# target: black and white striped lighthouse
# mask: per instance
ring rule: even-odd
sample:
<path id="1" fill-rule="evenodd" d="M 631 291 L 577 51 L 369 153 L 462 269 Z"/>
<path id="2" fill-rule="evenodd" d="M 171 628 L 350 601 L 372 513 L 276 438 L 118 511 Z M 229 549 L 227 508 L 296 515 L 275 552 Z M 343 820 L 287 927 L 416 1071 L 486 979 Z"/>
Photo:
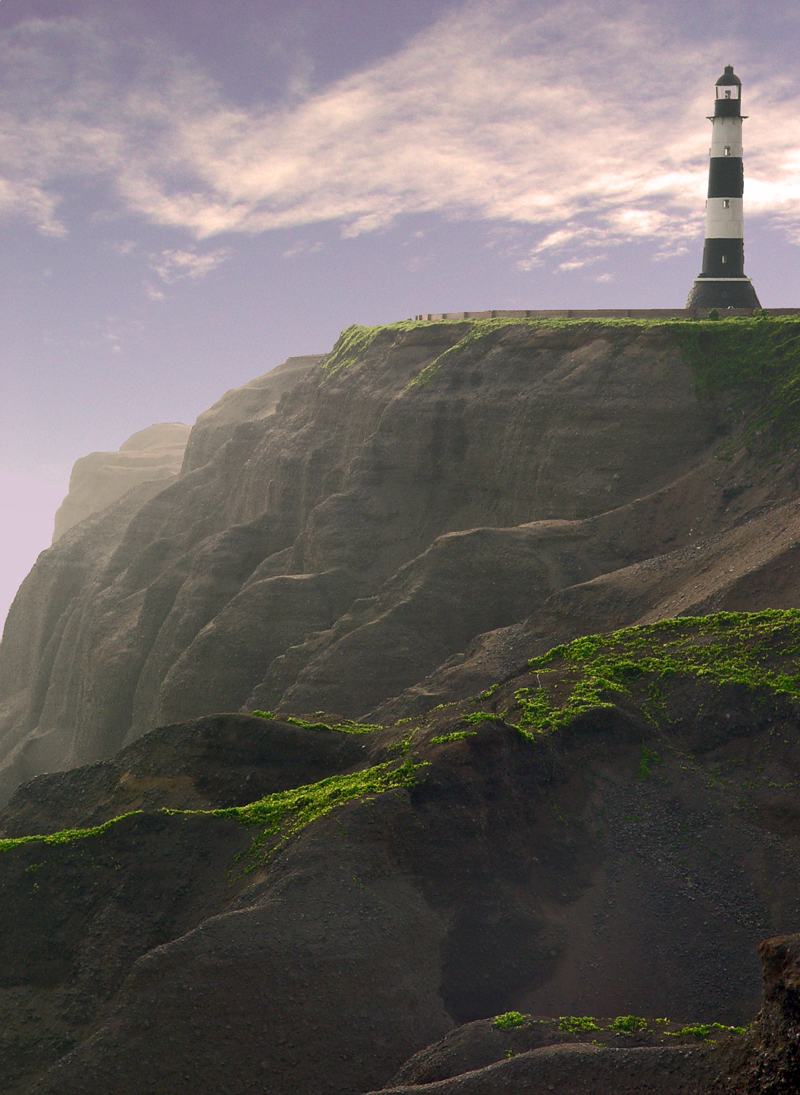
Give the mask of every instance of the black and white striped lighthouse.
<path id="1" fill-rule="evenodd" d="M 759 302 L 751 281 L 744 274 L 743 223 L 743 184 L 741 82 L 729 64 L 717 82 L 714 115 L 710 118 L 712 129 L 705 237 L 702 273 L 695 279 L 686 307 L 713 308 L 759 308 Z"/>

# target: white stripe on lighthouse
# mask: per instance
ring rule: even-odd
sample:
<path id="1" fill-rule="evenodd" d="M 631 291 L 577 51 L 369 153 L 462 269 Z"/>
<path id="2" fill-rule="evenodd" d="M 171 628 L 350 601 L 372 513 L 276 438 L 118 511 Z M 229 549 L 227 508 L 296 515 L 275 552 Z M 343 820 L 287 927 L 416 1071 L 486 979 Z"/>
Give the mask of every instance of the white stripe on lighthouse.
<path id="1" fill-rule="evenodd" d="M 742 134 L 742 117 L 712 117 L 712 142 L 709 152 L 711 158 L 727 156 L 743 158 Z"/>
<path id="2" fill-rule="evenodd" d="M 708 198 L 706 202 L 706 220 L 705 239 L 720 239 L 724 238 L 743 239 L 743 198 Z"/>

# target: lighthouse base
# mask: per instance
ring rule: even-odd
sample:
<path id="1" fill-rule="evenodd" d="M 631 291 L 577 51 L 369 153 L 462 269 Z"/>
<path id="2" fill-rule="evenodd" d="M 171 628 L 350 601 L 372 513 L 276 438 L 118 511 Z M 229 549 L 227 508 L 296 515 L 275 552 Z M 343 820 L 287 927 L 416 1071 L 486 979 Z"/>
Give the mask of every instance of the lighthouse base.
<path id="1" fill-rule="evenodd" d="M 751 281 L 747 278 L 708 278 L 698 277 L 694 283 L 687 301 L 687 308 L 710 308 L 725 309 L 729 308 L 746 309 L 753 309 L 761 307 Z"/>

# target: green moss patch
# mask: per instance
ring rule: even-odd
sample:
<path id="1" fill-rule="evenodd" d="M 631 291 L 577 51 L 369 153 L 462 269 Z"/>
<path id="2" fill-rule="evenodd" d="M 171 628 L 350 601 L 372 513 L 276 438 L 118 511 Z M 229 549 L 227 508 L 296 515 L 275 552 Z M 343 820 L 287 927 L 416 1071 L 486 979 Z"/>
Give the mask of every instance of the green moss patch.
<path id="1" fill-rule="evenodd" d="M 593 1016 L 563 1016 L 559 1018 L 558 1030 L 572 1034 L 601 1030 L 601 1028 Z"/>
<path id="2" fill-rule="evenodd" d="M 415 781 L 415 772 L 424 765 L 414 764 L 407 758 L 400 762 L 392 760 L 358 772 L 329 777 L 316 783 L 272 794 L 245 806 L 210 810 L 186 810 L 162 809 L 152 813 L 170 816 L 203 816 L 235 819 L 241 824 L 259 829 L 250 848 L 236 859 L 248 861 L 242 873 L 246 873 L 271 856 L 308 825 L 346 803 L 379 795 L 394 789 L 412 786 Z M 25 844 L 36 842 L 44 844 L 65 845 L 101 835 L 128 818 L 144 815 L 144 811 L 133 811 L 92 828 L 64 830 L 50 835 L 36 835 L 0 840 L 0 852 L 8 852 Z"/>
<path id="3" fill-rule="evenodd" d="M 468 331 L 457 343 L 446 350 L 421 370 L 419 374 L 407 384 L 406 391 L 427 385 L 434 377 L 472 347 L 496 334 L 504 329 L 522 325 L 538 327 L 543 326 L 560 325 L 566 321 L 558 320 L 546 320 L 503 318 L 496 319 L 447 321 L 470 324 Z"/>
<path id="4" fill-rule="evenodd" d="M 348 802 L 379 795 L 391 790 L 409 787 L 414 784 L 416 771 L 425 765 L 412 763 L 407 759 L 400 763 L 389 761 L 355 773 L 333 776 L 313 784 L 273 794 L 244 807 L 213 811 L 214 816 L 235 816 L 244 824 L 258 827 L 259 831 L 250 848 L 239 858 L 251 860 L 244 873 L 255 868 L 260 861 L 271 856 L 306 826 Z"/>
<path id="5" fill-rule="evenodd" d="M 664 714 L 663 687 L 671 678 L 700 678 L 718 686 L 733 684 L 795 699 L 800 698 L 800 610 L 769 610 L 758 613 L 719 613 L 703 617 L 683 617 L 625 629 L 605 635 L 588 636 L 558 647 L 528 663 L 530 676 L 536 678 L 536 686 L 516 689 L 512 706 L 504 712 L 504 719 L 530 737 L 566 726 L 584 713 L 615 707 L 622 697 L 632 697 L 656 721 Z M 643 754 L 638 778 L 648 779 L 659 759 L 656 753 Z M 484 712 L 485 719 L 499 717 Z"/>
<path id="6" fill-rule="evenodd" d="M 293 716 L 259 710 L 253 710 L 250 714 L 255 717 L 270 720 L 285 722 L 308 730 L 321 731 L 333 731 L 342 733 L 361 734 L 371 733 L 382 730 L 383 726 L 375 724 L 365 724 L 356 722 L 352 720 L 346 720 L 336 723 L 327 723 L 323 721 L 309 721 Z"/>
<path id="7" fill-rule="evenodd" d="M 520 1013 L 516 1011 L 512 1011 L 495 1016 L 493 1024 L 496 1028 L 504 1030 L 509 1030 L 518 1028 L 524 1025 L 532 1016 Z"/>
<path id="8" fill-rule="evenodd" d="M 720 321 L 676 322 L 667 324 L 675 333 L 684 360 L 695 372 L 699 391 L 706 394 L 727 393 L 737 409 L 747 413 L 748 421 L 742 443 L 766 428 L 769 432 L 768 445 L 782 447 L 796 440 L 800 434 L 800 316 L 772 317 L 762 315 L 754 318 L 740 318 Z"/>
<path id="9" fill-rule="evenodd" d="M 737 1026 L 728 1026 L 716 1022 L 709 1024 L 696 1024 L 685 1026 L 675 1031 L 664 1031 L 665 1035 L 669 1037 L 674 1037 L 691 1036 L 703 1041 L 709 1040 L 713 1032 L 719 1032 L 725 1034 L 735 1034 L 740 1036 L 746 1034 L 746 1028 Z"/>
<path id="10" fill-rule="evenodd" d="M 382 328 L 351 325 L 340 336 L 331 352 L 322 363 L 322 368 L 327 377 L 332 377 L 341 371 L 349 368 L 357 362 L 369 348 Z"/>
<path id="11" fill-rule="evenodd" d="M 648 1022 L 645 1018 L 632 1015 L 619 1016 L 614 1019 L 609 1026 L 609 1030 L 618 1035 L 633 1035 L 648 1028 Z"/>
<path id="12" fill-rule="evenodd" d="M 38 842 L 45 844 L 62 845 L 70 844 L 78 840 L 99 836 L 126 819 L 139 815 L 143 811 L 132 811 L 109 820 L 98 826 L 82 829 L 69 829 L 46 835 L 32 835 L 16 838 L 0 839 L 0 853 L 7 852 L 27 843 Z"/>

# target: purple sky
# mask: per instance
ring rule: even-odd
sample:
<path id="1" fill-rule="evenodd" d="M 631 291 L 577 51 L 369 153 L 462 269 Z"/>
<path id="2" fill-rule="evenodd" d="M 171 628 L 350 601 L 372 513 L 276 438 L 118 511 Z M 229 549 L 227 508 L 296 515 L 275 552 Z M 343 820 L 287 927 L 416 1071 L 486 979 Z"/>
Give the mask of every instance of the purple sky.
<path id="1" fill-rule="evenodd" d="M 347 324 L 387 322 L 425 311 L 497 308 L 682 306 L 701 261 L 704 190 L 714 81 L 728 62 L 744 80 L 747 268 L 765 307 L 800 305 L 800 87 L 795 60 L 800 18 L 795 5 L 660 3 L 401 0 L 135 0 L 1 0 L 0 9 L 0 220 L 5 260 L 0 269 L 2 428 L 0 432 L 0 509 L 7 519 L 20 496 L 30 519 L 16 518 L 15 548 L 3 545 L 0 617 L 22 574 L 49 538 L 55 496 L 64 489 L 73 460 L 93 450 L 116 449 L 132 433 L 158 421 L 191 421 L 226 389 L 242 384 L 293 354 L 325 351 Z"/>

